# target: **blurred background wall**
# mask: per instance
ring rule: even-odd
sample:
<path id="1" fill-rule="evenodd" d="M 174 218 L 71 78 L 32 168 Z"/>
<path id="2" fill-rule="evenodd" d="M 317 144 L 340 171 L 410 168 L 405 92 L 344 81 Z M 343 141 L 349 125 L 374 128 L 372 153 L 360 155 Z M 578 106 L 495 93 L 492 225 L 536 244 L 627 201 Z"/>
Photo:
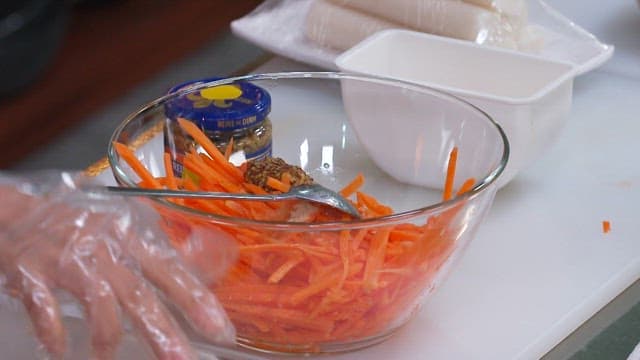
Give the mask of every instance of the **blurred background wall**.
<path id="1" fill-rule="evenodd" d="M 257 0 L 41 0 L 3 0 L 0 5 L 0 142 L 0 168 L 22 169 L 37 168 L 81 168 L 103 156 L 111 130 L 128 114 L 146 102 L 160 95 L 175 83 L 210 75 L 227 75 L 238 72 L 264 55 L 259 49 L 234 37 L 229 33 L 229 22 L 251 11 L 261 1 Z"/>

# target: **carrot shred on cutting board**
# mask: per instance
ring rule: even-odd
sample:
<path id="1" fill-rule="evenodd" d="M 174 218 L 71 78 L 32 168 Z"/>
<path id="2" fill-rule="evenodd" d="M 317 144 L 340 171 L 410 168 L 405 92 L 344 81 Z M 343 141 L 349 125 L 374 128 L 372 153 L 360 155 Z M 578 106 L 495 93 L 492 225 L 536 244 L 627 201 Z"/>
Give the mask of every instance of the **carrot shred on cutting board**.
<path id="1" fill-rule="evenodd" d="M 607 234 L 608 233 L 611 231 L 611 225 L 610 221 L 607 220 L 603 220 L 605 221 L 602 221 L 602 229 L 603 233 Z"/>
<path id="2" fill-rule="evenodd" d="M 373 336 L 389 329 L 395 321 L 409 315 L 454 248 L 457 233 L 463 224 L 457 214 L 464 206 L 455 206 L 439 214 L 428 217 L 423 224 L 397 223 L 388 226 L 313 232 L 265 230 L 259 227 L 210 224 L 224 230 L 236 240 L 238 247 L 238 259 L 221 279 L 210 285 L 228 313 L 239 335 L 258 344 L 318 345 L 324 342 L 348 341 Z M 280 180 L 269 176 L 264 188 L 244 181 L 245 165 L 236 166 L 229 161 L 232 144 L 228 145 L 224 153 L 193 123 L 180 119 L 179 124 L 207 155 L 192 151 L 184 155 L 182 165 L 194 177 L 176 178 L 172 170 L 171 158 L 166 154 L 164 161 L 166 177 L 154 178 L 126 145 L 115 143 L 115 148 L 141 179 L 140 185 L 148 187 L 260 194 L 266 194 L 272 191 L 287 192 L 291 186 L 291 177 L 284 174 Z M 219 215 L 269 221 L 287 221 L 300 207 L 302 200 L 271 202 L 227 200 L 180 199 L 184 206 Z M 391 215 L 393 210 L 362 190 L 366 179 L 359 173 L 353 180 L 341 189 L 340 193 L 354 203 L 364 218 Z M 455 146 L 449 154 L 443 200 L 452 198 L 458 150 Z M 187 217 L 162 208 L 161 212 L 169 236 L 185 236 L 185 229 L 171 230 L 171 224 L 185 224 Z M 315 221 L 344 221 L 344 214 L 311 204 L 304 203 L 314 210 L 310 216 Z M 476 181 L 468 178 L 457 191 L 456 196 L 471 190 Z M 202 220 L 193 218 L 193 222 L 202 225 Z M 172 243 L 181 244 L 180 239 L 172 239 Z"/>

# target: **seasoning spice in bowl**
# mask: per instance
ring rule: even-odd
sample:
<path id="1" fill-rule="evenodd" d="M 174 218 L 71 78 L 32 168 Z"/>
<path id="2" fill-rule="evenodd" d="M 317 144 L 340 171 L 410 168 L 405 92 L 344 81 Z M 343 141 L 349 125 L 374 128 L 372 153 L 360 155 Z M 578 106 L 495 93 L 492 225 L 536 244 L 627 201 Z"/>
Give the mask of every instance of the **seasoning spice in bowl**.
<path id="1" fill-rule="evenodd" d="M 204 136 L 193 136 L 203 142 L 185 154 L 182 160 L 185 168 L 196 178 L 175 176 L 171 164 L 172 154 L 166 151 L 162 139 L 134 148 L 136 138 L 157 124 L 166 124 L 164 109 L 167 104 L 186 94 L 171 94 L 147 105 L 129 117 L 116 130 L 109 151 L 109 159 L 117 181 L 123 186 L 135 186 L 246 193 L 284 192 L 297 181 L 313 181 L 339 192 L 353 202 L 362 217 L 356 220 L 297 199 L 280 202 L 184 199 L 172 200 L 152 199 L 164 220 L 161 225 L 179 248 L 193 223 L 227 233 L 238 245 L 237 257 L 222 278 L 209 284 L 236 327 L 238 344 L 256 350 L 289 353 L 321 353 L 353 350 L 382 341 L 411 319 L 437 287 L 472 238 L 491 204 L 497 189 L 496 180 L 504 169 L 508 155 L 508 143 L 500 127 L 481 111 L 458 99 L 418 85 L 366 76 L 331 73 L 282 73 L 247 76 L 200 84 L 186 92 L 250 82 L 269 92 L 273 107 L 269 116 L 273 124 L 273 155 L 281 159 L 253 160 L 237 164 L 230 160 L 231 151 L 214 146 L 212 140 Z M 437 118 L 424 118 L 424 132 L 405 134 L 407 142 L 427 144 L 396 156 L 431 159 L 429 163 L 420 162 L 426 176 L 440 179 L 433 188 L 408 184 L 397 180 L 377 167 L 351 126 L 340 89 L 346 81 L 352 84 L 351 90 L 381 88 L 395 98 L 402 95 L 410 105 L 397 112 L 398 118 L 425 113 L 425 107 L 438 106 L 442 109 Z M 306 216 L 297 216 L 302 206 Z M 482 130 L 471 133 L 468 128 Z"/>

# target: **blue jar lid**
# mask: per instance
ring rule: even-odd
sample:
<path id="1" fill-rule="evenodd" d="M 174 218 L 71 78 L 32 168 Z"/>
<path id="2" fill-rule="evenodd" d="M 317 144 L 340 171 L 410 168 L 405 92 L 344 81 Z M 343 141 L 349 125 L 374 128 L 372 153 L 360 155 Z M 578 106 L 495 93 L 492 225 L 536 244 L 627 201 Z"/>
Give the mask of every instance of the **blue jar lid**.
<path id="1" fill-rule="evenodd" d="M 270 112 L 271 100 L 269 93 L 262 88 L 247 82 L 237 82 L 232 84 L 215 86 L 210 88 L 204 88 L 198 91 L 176 98 L 165 105 L 165 115 L 171 119 L 184 118 L 194 122 L 206 131 L 233 131 L 252 127 L 262 122 Z M 211 78 L 193 81 L 178 85 L 170 89 L 169 94 L 189 86 L 222 79 L 223 78 Z"/>

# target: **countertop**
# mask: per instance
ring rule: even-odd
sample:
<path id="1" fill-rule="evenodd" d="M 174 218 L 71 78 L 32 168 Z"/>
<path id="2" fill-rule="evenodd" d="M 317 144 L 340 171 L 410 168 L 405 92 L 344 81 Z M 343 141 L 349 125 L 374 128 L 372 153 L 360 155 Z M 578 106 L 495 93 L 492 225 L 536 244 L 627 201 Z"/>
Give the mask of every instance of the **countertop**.
<path id="1" fill-rule="evenodd" d="M 100 111 L 126 93 L 162 74 L 171 71 L 173 66 L 187 58 L 225 32 L 231 20 L 251 10 L 260 0 L 242 0 L 231 2 L 224 6 L 211 2 L 192 0 L 177 2 L 169 0 L 152 1 L 103 1 L 67 2 L 70 8 L 69 23 L 55 56 L 37 80 L 21 91 L 0 99 L 0 146 L 4 149 L 0 156 L 0 168 L 15 166 L 22 160 L 43 146 L 56 141 L 59 136 L 69 129 L 92 119 L 90 115 Z"/>

